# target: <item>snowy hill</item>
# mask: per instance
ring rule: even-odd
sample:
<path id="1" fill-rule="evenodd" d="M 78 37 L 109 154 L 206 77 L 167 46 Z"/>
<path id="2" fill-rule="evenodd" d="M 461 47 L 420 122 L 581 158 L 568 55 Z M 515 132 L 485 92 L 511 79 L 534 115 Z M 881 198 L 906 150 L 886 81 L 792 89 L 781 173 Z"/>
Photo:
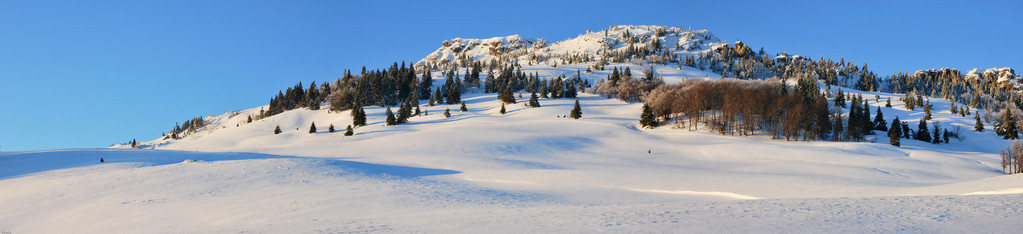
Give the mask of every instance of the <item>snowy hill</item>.
<path id="1" fill-rule="evenodd" d="M 179 139 L 162 138 L 140 143 L 142 150 L 119 144 L 109 149 L 85 149 L 0 153 L 0 191 L 0 210 L 16 211 L 0 213 L 0 230 L 16 233 L 117 232 L 557 232 L 793 232 L 1010 232 L 1019 228 L 1018 217 L 1023 217 L 1023 176 L 1003 174 L 998 150 L 1008 143 L 990 131 L 974 132 L 972 115 L 962 117 L 949 111 L 953 102 L 932 96 L 933 119 L 949 130 L 960 127 L 962 138 L 943 145 L 903 139 L 901 148 L 887 144 L 889 138 L 880 130 L 860 142 L 776 140 L 764 135 L 728 136 L 705 130 L 689 131 L 667 120 L 652 130 L 638 125 L 643 103 L 630 103 L 581 92 L 582 119 L 566 119 L 576 99 L 540 99 L 541 107 L 528 108 L 529 93 L 525 93 L 501 115 L 497 95 L 474 87 L 461 96 L 468 111 L 458 111 L 460 105 L 418 105 L 428 115 L 412 116 L 406 124 L 385 127 L 384 107 L 366 106 L 368 125 L 354 128 L 355 136 L 341 135 L 353 121 L 349 110 L 338 112 L 300 108 L 249 122 L 248 117 L 268 109 L 268 105 L 202 118 L 204 125 Z M 602 64 L 608 69 L 583 72 L 601 62 L 586 59 L 601 53 L 616 53 L 657 42 L 678 56 L 693 55 L 725 45 L 707 31 L 651 26 L 616 26 L 555 43 L 513 36 L 484 39 L 454 39 L 416 64 L 438 66 L 432 73 L 434 87 L 444 82 L 444 70 L 471 61 L 517 61 L 521 72 L 547 78 L 577 75 L 593 84 L 612 75 L 611 67 L 630 68 L 637 77 L 647 69 L 670 85 L 688 79 L 720 79 L 722 75 L 692 67 L 649 63 L 656 58 L 633 58 Z M 889 122 L 896 117 L 914 126 L 924 115 L 920 109 L 910 111 L 899 100 L 901 94 L 842 89 L 844 93 L 863 94 L 873 112 L 880 107 Z M 450 119 L 441 114 L 450 108 Z M 308 133 L 314 122 L 318 131 Z M 890 97 L 893 107 L 883 106 Z M 328 133 L 329 124 L 339 131 Z M 277 125 L 284 131 L 274 135 Z"/>

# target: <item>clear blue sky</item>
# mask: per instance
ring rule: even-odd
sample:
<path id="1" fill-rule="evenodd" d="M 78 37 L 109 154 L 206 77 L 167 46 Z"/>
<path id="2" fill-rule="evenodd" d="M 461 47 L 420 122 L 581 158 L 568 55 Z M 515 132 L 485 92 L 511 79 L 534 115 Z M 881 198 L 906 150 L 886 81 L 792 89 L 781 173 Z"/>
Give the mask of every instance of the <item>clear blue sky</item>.
<path id="1" fill-rule="evenodd" d="M 768 51 L 837 59 L 841 56 L 858 64 L 865 62 L 881 75 L 930 68 L 1023 67 L 1023 3 L 1019 1 L 838 1 L 584 1 L 566 4 L 557 1 L 433 2 L 397 1 L 177 1 L 4 1 L 0 7 L 0 151 L 103 147 L 133 139 L 151 140 L 186 119 L 264 105 L 277 91 L 300 82 L 335 80 L 344 68 L 385 67 L 396 61 L 416 61 L 439 47 L 444 39 L 501 36 L 513 34 L 556 41 L 573 37 L 589 29 L 598 30 L 614 24 L 647 24 L 707 29 L 726 41 L 740 39 L 755 48 L 764 47 Z"/>

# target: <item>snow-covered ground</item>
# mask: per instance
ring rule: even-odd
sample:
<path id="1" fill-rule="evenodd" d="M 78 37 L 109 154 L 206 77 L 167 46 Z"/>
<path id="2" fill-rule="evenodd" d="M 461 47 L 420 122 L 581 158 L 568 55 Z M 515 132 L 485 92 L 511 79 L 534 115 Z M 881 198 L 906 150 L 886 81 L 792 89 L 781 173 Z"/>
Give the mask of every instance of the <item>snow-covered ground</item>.
<path id="1" fill-rule="evenodd" d="M 431 115 L 413 117 L 407 125 L 383 126 L 383 109 L 368 106 L 369 125 L 357 128 L 355 137 L 325 132 L 329 123 L 340 129 L 352 122 L 347 112 L 295 110 L 244 125 L 247 112 L 258 112 L 259 108 L 211 118 L 212 127 L 178 141 L 153 141 L 157 149 L 92 149 L 2 153 L 0 157 L 0 211 L 0 229 L 21 233 L 54 232 L 280 232 L 419 231 L 530 232 L 659 231 L 758 232 L 909 231 L 913 232 L 1010 231 L 1022 226 L 1015 220 L 1023 216 L 1023 176 L 1001 174 L 997 149 L 1006 142 L 989 133 L 966 132 L 965 141 L 939 145 L 906 140 L 901 148 L 885 144 L 887 137 L 873 136 L 876 142 L 789 142 L 761 137 L 722 136 L 710 132 L 673 129 L 670 125 L 652 130 L 637 128 L 638 105 L 582 94 L 583 118 L 577 120 L 555 117 L 568 114 L 574 99 L 542 100 L 540 109 L 509 104 L 506 116 L 498 113 L 500 105 L 493 94 L 466 94 L 468 112 L 457 112 L 457 105 L 422 106 Z M 951 116 L 944 101 L 933 99 L 935 118 L 947 126 L 972 123 L 972 118 Z M 922 111 L 904 111 L 898 102 L 893 108 L 881 108 L 889 119 L 897 116 L 914 124 Z M 316 121 L 319 133 L 308 134 L 310 122 Z M 451 119 L 442 117 L 444 108 L 453 108 Z M 278 124 L 285 131 L 278 136 L 271 133 Z"/>

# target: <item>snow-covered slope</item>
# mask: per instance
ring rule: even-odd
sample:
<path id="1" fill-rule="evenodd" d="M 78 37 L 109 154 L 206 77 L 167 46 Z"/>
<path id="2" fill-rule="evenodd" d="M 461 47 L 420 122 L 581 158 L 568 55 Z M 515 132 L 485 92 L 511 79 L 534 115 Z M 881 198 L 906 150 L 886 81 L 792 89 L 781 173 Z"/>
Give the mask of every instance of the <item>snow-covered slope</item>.
<path id="1" fill-rule="evenodd" d="M 1023 176 L 1002 174 L 998 150 L 1007 143 L 990 132 L 972 132 L 973 116 L 962 117 L 949 113 L 950 101 L 932 97 L 933 117 L 946 128 L 961 127 L 963 139 L 939 145 L 904 139 L 901 147 L 890 146 L 884 133 L 867 137 L 867 142 L 788 142 L 760 136 L 740 137 L 675 128 L 672 123 L 651 130 L 638 127 L 641 105 L 581 93 L 582 119 L 566 119 L 575 99 L 542 99 L 540 108 L 524 107 L 528 93 L 502 115 L 496 95 L 473 90 L 463 96 L 469 111 L 459 113 L 457 105 L 419 106 L 430 115 L 412 117 L 406 125 L 384 126 L 384 107 L 366 107 L 369 125 L 356 128 L 354 137 L 341 134 L 352 121 L 349 112 L 297 109 L 248 123 L 247 118 L 266 106 L 205 117 L 206 126 L 178 140 L 159 139 L 142 143 L 144 149 L 90 149 L 0 153 L 0 211 L 0 230 L 16 233 L 261 232 L 596 232 L 792 232 L 1009 232 L 1019 229 L 1017 218 L 1023 216 Z M 621 40 L 613 49 L 625 49 L 622 35 L 659 38 L 666 47 L 678 42 L 676 53 L 694 53 L 712 48 L 721 42 L 707 32 L 648 26 L 616 26 L 607 31 L 590 32 L 574 39 L 553 43 L 515 36 L 486 39 L 455 39 L 420 62 L 437 63 L 464 55 L 480 60 L 525 60 L 527 50 L 555 59 L 606 51 L 608 41 Z M 721 75 L 688 67 L 627 63 L 606 63 L 607 70 L 583 71 L 594 63 L 519 63 L 523 72 L 547 78 L 578 73 L 592 84 L 608 76 L 612 67 L 629 67 L 637 75 L 648 67 L 670 84 L 687 79 L 718 79 Z M 842 89 L 868 98 L 873 115 L 879 106 L 889 122 L 896 116 L 914 126 L 923 115 L 922 110 L 907 111 L 898 99 L 903 95 Z M 434 71 L 435 84 L 443 83 L 441 71 Z M 449 107 L 453 116 L 446 118 L 441 114 Z M 885 99 L 892 98 L 893 107 L 884 107 Z M 315 121 L 317 133 L 307 133 Z M 327 133 L 330 124 L 340 131 Z M 273 135 L 277 125 L 284 131 Z"/>

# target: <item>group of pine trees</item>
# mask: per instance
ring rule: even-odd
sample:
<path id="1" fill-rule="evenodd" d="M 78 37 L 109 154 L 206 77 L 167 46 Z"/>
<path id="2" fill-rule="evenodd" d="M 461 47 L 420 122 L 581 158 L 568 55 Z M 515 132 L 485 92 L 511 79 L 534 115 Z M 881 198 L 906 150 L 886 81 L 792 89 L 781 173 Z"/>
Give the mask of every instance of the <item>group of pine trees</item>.
<path id="1" fill-rule="evenodd" d="M 197 117 L 189 120 L 180 125 L 176 123 L 174 128 L 168 133 L 163 133 L 164 139 L 180 139 L 187 135 L 195 132 L 203 127 L 207 124 L 203 117 Z"/>

